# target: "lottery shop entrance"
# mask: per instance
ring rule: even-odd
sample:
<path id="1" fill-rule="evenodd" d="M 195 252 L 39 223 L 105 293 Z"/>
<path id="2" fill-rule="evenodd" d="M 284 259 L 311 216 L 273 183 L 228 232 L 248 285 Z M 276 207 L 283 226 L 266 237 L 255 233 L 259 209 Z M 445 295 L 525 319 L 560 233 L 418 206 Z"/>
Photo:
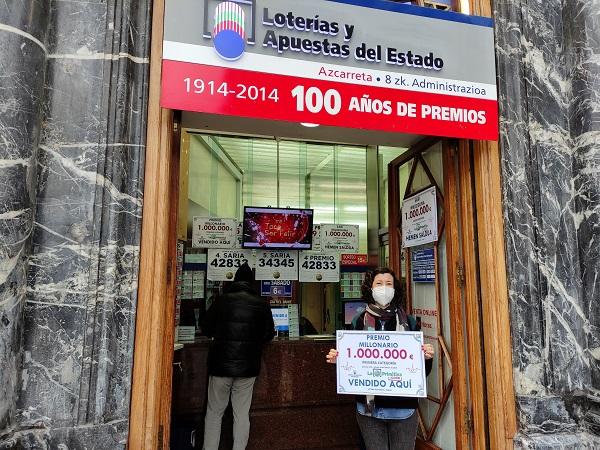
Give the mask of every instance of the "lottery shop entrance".
<path id="1" fill-rule="evenodd" d="M 363 306 L 358 289 L 364 272 L 376 266 L 392 266 L 406 287 L 409 307 L 417 317 L 428 340 L 436 346 L 434 369 L 428 380 L 428 397 L 420 402 L 419 448 L 477 448 L 486 438 L 487 423 L 484 413 L 475 418 L 471 412 L 475 406 L 485 413 L 485 401 L 475 405 L 471 398 L 484 399 L 483 382 L 477 387 L 467 383 L 466 366 L 482 381 L 481 354 L 465 348 L 465 316 L 465 282 L 461 284 L 457 269 L 464 259 L 460 236 L 475 232 L 473 227 L 464 230 L 459 211 L 452 207 L 458 200 L 459 166 L 472 150 L 464 148 L 462 157 L 458 142 L 412 136 L 362 135 L 325 129 L 309 129 L 297 124 L 282 130 L 281 124 L 239 121 L 232 123 L 206 115 L 176 114 L 173 129 L 169 226 L 173 233 L 168 250 L 172 268 L 165 287 L 166 313 L 172 316 L 174 325 L 163 332 L 171 335 L 169 391 L 162 391 L 161 401 L 170 411 L 161 439 L 173 449 L 201 448 L 206 397 L 208 343 L 199 325 L 206 308 L 222 288 L 228 267 L 237 264 L 226 255 L 194 244 L 194 218 L 243 220 L 244 206 L 305 209 L 314 211 L 314 224 L 358 230 L 355 246 L 341 257 L 338 278 L 328 281 L 264 280 L 259 288 L 271 303 L 274 317 L 280 317 L 278 336 L 265 352 L 262 371 L 254 391 L 249 449 L 357 448 L 358 432 L 354 417 L 354 397 L 336 395 L 335 370 L 323 362 L 326 351 L 335 344 L 334 330 L 348 328 L 353 314 Z M 402 248 L 402 204 L 428 190 L 435 191 L 438 241 L 419 246 Z M 222 449 L 231 445 L 231 415 L 226 413 L 223 426 Z"/>

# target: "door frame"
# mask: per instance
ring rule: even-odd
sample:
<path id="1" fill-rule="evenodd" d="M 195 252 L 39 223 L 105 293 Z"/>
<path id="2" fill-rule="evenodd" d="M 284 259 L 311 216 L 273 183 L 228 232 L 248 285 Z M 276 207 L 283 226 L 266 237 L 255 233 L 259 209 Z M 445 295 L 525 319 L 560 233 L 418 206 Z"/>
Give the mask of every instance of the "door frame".
<path id="1" fill-rule="evenodd" d="M 174 336 L 174 309 L 166 305 L 174 305 L 175 289 L 174 275 L 176 230 L 173 209 L 177 203 L 178 158 L 174 112 L 160 107 L 161 70 L 164 17 L 164 0 L 154 0 L 153 5 L 145 172 L 144 197 L 138 290 L 128 445 L 130 449 L 169 449 L 172 367 Z M 481 297 L 469 298 L 471 302 L 480 303 L 483 320 L 482 329 L 485 379 L 494 381 L 487 384 L 486 404 L 473 405 L 473 424 L 485 422 L 487 410 L 494 413 L 487 415 L 488 442 L 498 449 L 510 449 L 517 428 L 512 369 L 512 354 L 506 273 L 499 146 L 497 142 L 479 141 L 460 141 L 457 148 L 463 159 L 461 188 L 456 197 L 461 206 L 468 201 L 468 179 L 475 193 L 476 205 L 475 217 L 477 224 L 473 240 L 463 244 L 472 245 L 477 238 L 477 256 L 479 260 Z M 469 0 L 470 8 L 475 14 L 492 17 L 491 0 Z M 472 282 L 476 274 L 469 271 L 465 264 L 465 282 Z M 471 148 L 473 156 L 468 166 L 464 159 Z M 478 342 L 467 342 L 466 345 L 478 347 Z M 456 274 L 449 274 L 449 279 L 456 280 Z"/>
<path id="2" fill-rule="evenodd" d="M 446 232 L 446 253 L 451 341 L 451 362 L 452 378 L 447 388 L 448 392 L 444 397 L 444 402 L 452 390 L 454 397 L 454 415 L 456 448 L 469 448 L 470 441 L 475 449 L 489 448 L 486 411 L 486 389 L 483 364 L 478 266 L 476 242 L 476 228 L 472 171 L 472 165 L 469 146 L 460 144 L 459 140 L 430 137 L 422 140 L 388 164 L 389 232 L 390 266 L 398 274 L 402 273 L 401 255 L 404 251 L 407 276 L 407 290 L 410 289 L 410 262 L 401 242 L 401 202 L 407 195 L 413 174 L 418 164 L 427 165 L 420 155 L 439 143 L 442 147 L 443 171 L 443 215 L 440 219 L 441 232 Z M 399 168 L 412 160 L 413 164 L 406 192 L 400 192 Z M 425 435 L 426 442 L 420 439 L 416 448 L 437 448 L 428 441 L 431 436 Z M 441 417 L 439 412 L 434 421 L 433 429 Z M 436 291 L 440 288 L 436 282 Z"/>

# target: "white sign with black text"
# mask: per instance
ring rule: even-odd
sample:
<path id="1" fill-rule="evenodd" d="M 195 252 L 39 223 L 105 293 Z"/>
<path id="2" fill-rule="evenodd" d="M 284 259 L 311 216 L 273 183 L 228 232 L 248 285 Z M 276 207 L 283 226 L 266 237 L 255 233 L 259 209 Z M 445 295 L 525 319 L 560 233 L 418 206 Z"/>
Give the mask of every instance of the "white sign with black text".
<path id="1" fill-rule="evenodd" d="M 204 217 L 193 217 L 192 238 L 192 247 L 199 248 L 218 248 L 223 249 L 235 247 L 237 242 L 237 223 L 236 219 Z"/>
<path id="2" fill-rule="evenodd" d="M 321 238 L 321 250 L 325 252 L 354 253 L 359 253 L 359 225 L 322 224 L 320 232 Z"/>
<path id="3" fill-rule="evenodd" d="M 340 257 L 338 253 L 317 253 L 302 251 L 299 256 L 300 261 L 299 274 L 299 278 L 300 282 L 339 282 L 340 276 L 340 266 L 339 261 Z"/>
<path id="4" fill-rule="evenodd" d="M 258 251 L 256 255 L 256 280 L 298 280 L 298 251 L 290 250 L 274 250 L 272 251 Z"/>
<path id="5" fill-rule="evenodd" d="M 402 205 L 402 241 L 403 247 L 407 248 L 438 241 L 437 202 L 437 191 L 435 185 L 417 194 L 405 199 Z"/>
<path id="6" fill-rule="evenodd" d="M 422 332 L 358 331 L 338 330 L 336 334 L 338 355 L 337 364 L 337 393 L 342 394 L 354 394 L 411 397 L 427 397 L 426 374 L 424 356 L 422 349 L 423 341 Z"/>
<path id="7" fill-rule="evenodd" d="M 233 281 L 237 269 L 246 262 L 252 267 L 254 263 L 253 252 L 252 250 L 244 250 L 238 249 L 234 250 L 220 249 L 208 249 L 207 270 L 207 279 L 211 281 Z"/>

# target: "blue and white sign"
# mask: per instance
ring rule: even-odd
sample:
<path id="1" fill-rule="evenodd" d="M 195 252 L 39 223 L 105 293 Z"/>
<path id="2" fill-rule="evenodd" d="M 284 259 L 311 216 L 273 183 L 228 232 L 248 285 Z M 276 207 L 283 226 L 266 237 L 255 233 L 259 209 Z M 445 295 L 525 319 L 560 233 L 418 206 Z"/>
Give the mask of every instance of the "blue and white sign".
<path id="1" fill-rule="evenodd" d="M 337 330 L 337 349 L 339 353 L 337 361 L 337 393 L 342 394 L 377 395 L 386 396 L 427 397 L 427 388 L 424 355 L 422 349 L 424 335 L 420 332 L 393 332 L 355 331 Z"/>
<path id="2" fill-rule="evenodd" d="M 411 255 L 411 262 L 412 282 L 419 282 L 428 283 L 435 282 L 435 256 L 433 248 L 426 248 L 424 249 L 414 250 Z"/>
<path id="3" fill-rule="evenodd" d="M 262 280 L 261 283 L 261 296 L 269 296 L 288 297 L 292 297 L 292 281 L 288 280 Z"/>
<path id="4" fill-rule="evenodd" d="M 275 329 L 278 332 L 289 331 L 289 311 L 287 307 L 282 308 L 271 308 L 271 310 L 273 317 Z"/>

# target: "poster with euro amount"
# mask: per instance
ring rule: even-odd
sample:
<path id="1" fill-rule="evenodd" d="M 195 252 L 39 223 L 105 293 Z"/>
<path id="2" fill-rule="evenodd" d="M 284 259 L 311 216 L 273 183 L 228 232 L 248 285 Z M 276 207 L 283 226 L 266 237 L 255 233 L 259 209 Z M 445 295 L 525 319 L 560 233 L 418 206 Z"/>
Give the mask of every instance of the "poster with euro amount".
<path id="1" fill-rule="evenodd" d="M 411 397 L 427 397 L 427 389 L 424 356 L 422 349 L 424 335 L 420 332 L 386 332 L 337 330 L 337 349 L 339 353 L 337 361 L 337 394 L 348 394 Z"/>
<path id="2" fill-rule="evenodd" d="M 237 243 L 237 229 L 238 227 L 236 219 L 209 217 L 193 217 L 192 236 L 192 246 L 195 248 L 216 248 L 221 249 L 234 248 Z"/>

